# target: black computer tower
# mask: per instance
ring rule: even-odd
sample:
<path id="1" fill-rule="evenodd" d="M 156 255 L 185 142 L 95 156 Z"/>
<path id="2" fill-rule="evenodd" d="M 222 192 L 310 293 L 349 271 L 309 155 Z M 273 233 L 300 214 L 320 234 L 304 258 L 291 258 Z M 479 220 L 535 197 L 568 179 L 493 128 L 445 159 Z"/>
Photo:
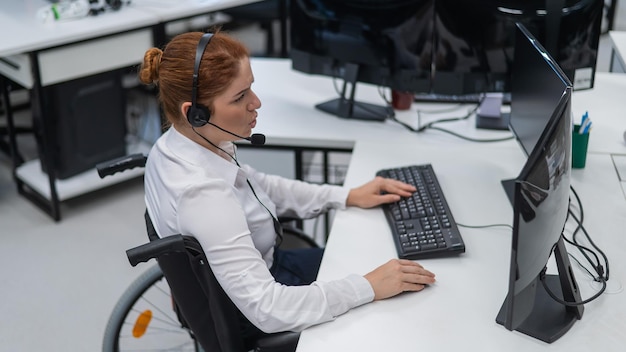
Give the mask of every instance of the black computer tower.
<path id="1" fill-rule="evenodd" d="M 42 91 L 43 105 L 46 110 L 46 126 L 56 143 L 50 146 L 50 150 L 44 150 L 41 114 L 36 114 L 34 119 L 40 159 L 45 155 L 50 156 L 54 164 L 56 178 L 65 179 L 95 167 L 97 163 L 125 155 L 126 151 L 126 103 L 125 94 L 121 81 L 122 72 L 112 71 L 44 87 Z M 45 163 L 41 162 L 43 171 L 47 172 Z"/>

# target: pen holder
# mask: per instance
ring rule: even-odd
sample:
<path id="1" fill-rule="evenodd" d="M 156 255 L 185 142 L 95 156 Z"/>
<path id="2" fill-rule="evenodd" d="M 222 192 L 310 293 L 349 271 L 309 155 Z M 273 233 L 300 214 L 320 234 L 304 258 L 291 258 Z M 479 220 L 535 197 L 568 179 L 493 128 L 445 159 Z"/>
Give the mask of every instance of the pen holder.
<path id="1" fill-rule="evenodd" d="M 575 125 L 573 130 L 572 139 L 572 168 L 584 168 L 586 163 L 587 149 L 588 151 L 589 132 L 580 135 L 579 131 L 580 125 Z"/>

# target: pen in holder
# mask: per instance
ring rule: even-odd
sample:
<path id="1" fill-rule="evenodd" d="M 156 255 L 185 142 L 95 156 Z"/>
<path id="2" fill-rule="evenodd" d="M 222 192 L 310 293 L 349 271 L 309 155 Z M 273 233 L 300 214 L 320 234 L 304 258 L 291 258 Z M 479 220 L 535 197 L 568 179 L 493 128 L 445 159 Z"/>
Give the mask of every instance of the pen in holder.
<path id="1" fill-rule="evenodd" d="M 588 128 L 586 131 L 580 131 L 581 125 L 574 125 L 572 136 L 572 168 L 584 168 L 586 163 L 586 159 L 590 132 Z"/>

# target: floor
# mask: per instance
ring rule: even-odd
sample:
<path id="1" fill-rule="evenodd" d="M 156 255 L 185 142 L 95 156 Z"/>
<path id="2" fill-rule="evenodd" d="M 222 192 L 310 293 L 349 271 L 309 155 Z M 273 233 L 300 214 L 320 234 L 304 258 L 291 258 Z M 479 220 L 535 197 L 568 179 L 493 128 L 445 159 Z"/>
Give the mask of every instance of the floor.
<path id="1" fill-rule="evenodd" d="M 0 153 L 0 315 L 0 351 L 100 351 L 103 331 L 109 315 L 118 298 L 135 277 L 145 270 L 146 265 L 131 267 L 125 257 L 125 250 L 145 241 L 142 213 L 144 208 L 142 183 L 139 179 L 124 183 L 62 203 L 63 220 L 57 223 L 16 193 L 10 170 L 10 162 L 4 154 Z M 607 72 L 609 65 L 608 36 L 603 35 L 597 70 Z M 615 30 L 626 30 L 626 10 L 618 9 Z M 252 40 L 250 45 L 257 45 L 258 40 Z"/>

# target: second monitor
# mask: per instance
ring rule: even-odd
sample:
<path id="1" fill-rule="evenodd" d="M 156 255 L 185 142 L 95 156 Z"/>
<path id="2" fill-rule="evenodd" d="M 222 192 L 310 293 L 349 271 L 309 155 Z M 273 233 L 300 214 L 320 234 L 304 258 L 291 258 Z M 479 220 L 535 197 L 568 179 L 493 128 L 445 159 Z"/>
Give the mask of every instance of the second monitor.
<path id="1" fill-rule="evenodd" d="M 338 100 L 330 105 L 337 107 L 335 114 L 342 117 L 384 120 L 390 111 L 383 98 L 378 109 L 358 102 L 355 90 L 358 81 L 402 91 L 415 93 L 416 99 L 459 102 L 478 102 L 483 92 L 504 92 L 505 102 L 511 89 L 510 82 L 514 53 L 515 23 L 520 21 L 540 40 L 564 70 L 576 88 L 593 88 L 603 6 L 603 0 L 536 0 L 530 1 L 428 0 L 296 0 L 291 4 L 291 56 L 293 68 L 298 71 L 334 77 L 345 82 Z"/>

